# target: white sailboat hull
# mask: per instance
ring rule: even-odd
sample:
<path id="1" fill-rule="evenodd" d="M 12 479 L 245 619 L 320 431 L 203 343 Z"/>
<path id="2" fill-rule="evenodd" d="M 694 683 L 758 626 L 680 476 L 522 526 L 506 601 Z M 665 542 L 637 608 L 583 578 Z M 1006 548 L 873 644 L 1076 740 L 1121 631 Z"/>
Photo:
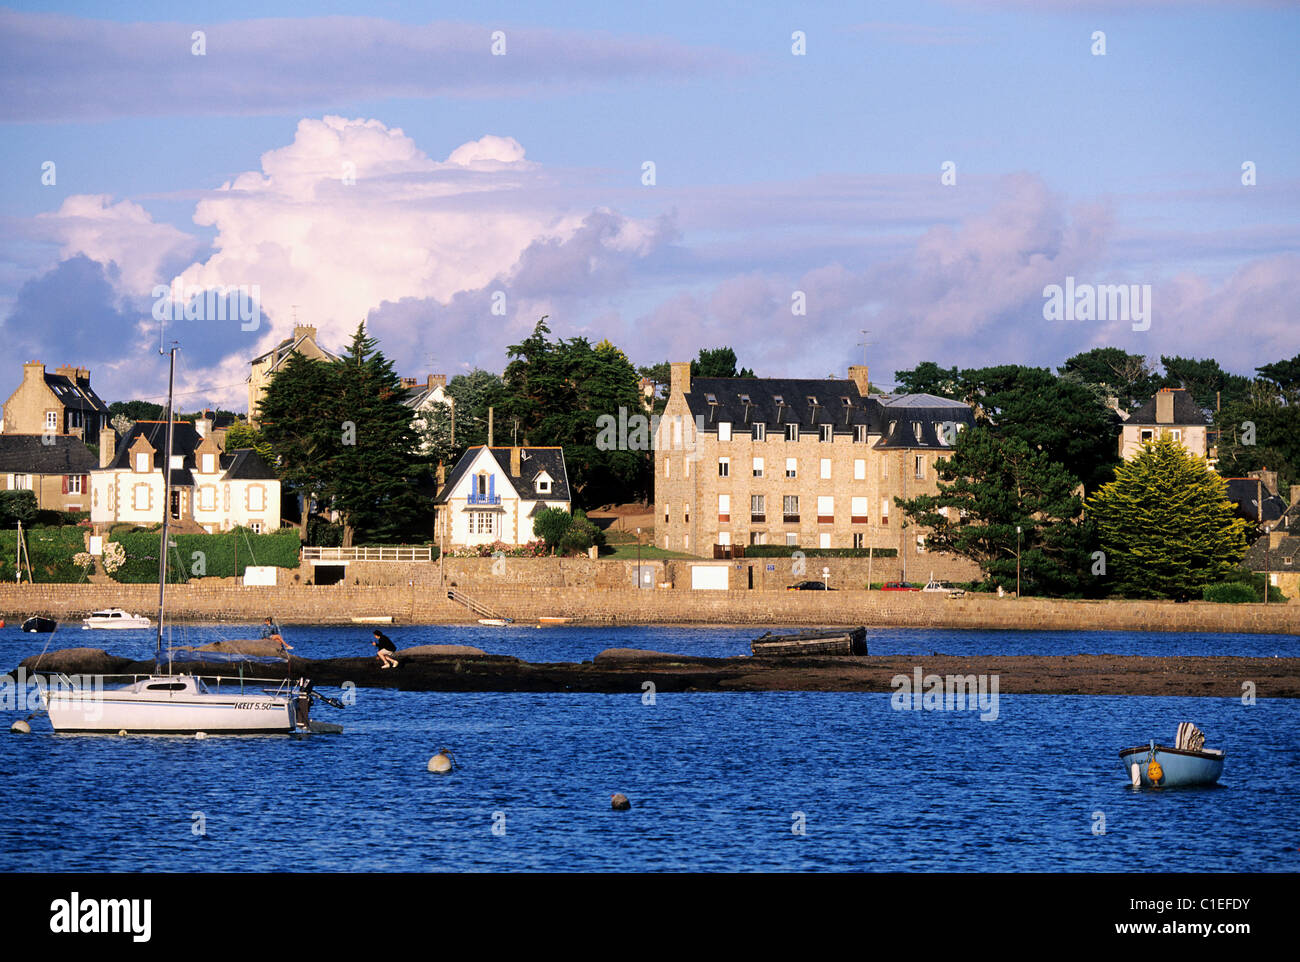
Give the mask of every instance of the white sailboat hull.
<path id="1" fill-rule="evenodd" d="M 295 698 L 281 695 L 224 693 L 216 694 L 188 691 L 174 693 L 142 690 L 58 690 L 45 693 L 47 711 L 54 731 L 62 733 L 114 733 L 125 731 L 130 734 L 287 734 L 299 729 L 295 713 Z"/>

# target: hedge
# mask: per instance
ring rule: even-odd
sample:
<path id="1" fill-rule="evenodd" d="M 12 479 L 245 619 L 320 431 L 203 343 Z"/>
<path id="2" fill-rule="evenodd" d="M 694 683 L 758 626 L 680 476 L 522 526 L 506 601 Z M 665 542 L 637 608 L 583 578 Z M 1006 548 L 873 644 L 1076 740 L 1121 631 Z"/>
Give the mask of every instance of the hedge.
<path id="1" fill-rule="evenodd" d="M 834 557 L 849 558 L 891 558 L 897 556 L 897 549 L 891 548 L 820 548 L 773 545 L 745 545 L 744 556 L 758 558 L 790 558 L 796 550 L 808 558 L 821 557 L 830 558 Z"/>
<path id="2" fill-rule="evenodd" d="M 33 577 L 37 583 L 75 583 L 85 580 L 85 571 L 73 563 L 73 557 L 84 549 L 84 528 L 70 527 L 24 528 L 24 537 L 30 557 Z M 15 577 L 17 531 L 13 530 L 0 530 L 0 580 L 13 584 Z M 23 581 L 28 577 L 24 566 Z"/>
<path id="3" fill-rule="evenodd" d="M 1205 586 L 1202 593 L 1203 600 L 1211 602 L 1235 604 L 1240 603 L 1260 603 L 1263 599 L 1263 576 L 1258 574 L 1255 585 L 1243 580 L 1237 580 Z M 1283 602 L 1287 600 L 1278 587 L 1269 585 L 1269 602 Z"/>
<path id="4" fill-rule="evenodd" d="M 242 575 L 248 565 L 296 568 L 300 562 L 300 540 L 297 528 L 284 528 L 258 535 L 245 527 L 218 534 L 183 534 L 170 536 L 175 546 L 168 569 L 168 583 L 182 582 L 191 577 L 230 577 Z M 159 530 L 112 531 L 108 540 L 122 543 L 127 559 L 120 569 L 111 575 L 116 581 L 124 583 L 156 583 L 158 575 Z"/>

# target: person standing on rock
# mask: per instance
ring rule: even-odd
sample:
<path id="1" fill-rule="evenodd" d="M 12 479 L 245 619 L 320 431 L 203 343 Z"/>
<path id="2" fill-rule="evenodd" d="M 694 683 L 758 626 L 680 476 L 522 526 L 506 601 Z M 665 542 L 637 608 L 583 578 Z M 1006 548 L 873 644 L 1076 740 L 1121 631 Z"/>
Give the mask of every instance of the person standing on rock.
<path id="1" fill-rule="evenodd" d="M 376 654 L 381 663 L 381 669 L 396 668 L 398 663 L 395 657 L 396 646 L 381 630 L 375 629 L 373 633 L 375 639 L 372 643 L 376 650 Z"/>

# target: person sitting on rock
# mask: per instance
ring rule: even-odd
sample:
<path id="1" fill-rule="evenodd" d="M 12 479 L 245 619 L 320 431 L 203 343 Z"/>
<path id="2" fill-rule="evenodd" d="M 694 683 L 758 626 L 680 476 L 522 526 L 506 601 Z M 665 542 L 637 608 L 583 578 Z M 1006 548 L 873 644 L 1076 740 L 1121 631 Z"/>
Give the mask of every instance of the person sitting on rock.
<path id="1" fill-rule="evenodd" d="M 376 650 L 376 654 L 381 663 L 381 669 L 398 668 L 398 663 L 394 655 L 397 646 L 379 629 L 375 629 L 373 633 L 375 639 L 372 643 Z"/>
<path id="2" fill-rule="evenodd" d="M 266 616 L 261 631 L 261 638 L 274 641 L 279 645 L 278 653 L 288 658 L 288 652 L 294 647 L 288 645 L 283 638 L 279 628 L 270 616 Z"/>

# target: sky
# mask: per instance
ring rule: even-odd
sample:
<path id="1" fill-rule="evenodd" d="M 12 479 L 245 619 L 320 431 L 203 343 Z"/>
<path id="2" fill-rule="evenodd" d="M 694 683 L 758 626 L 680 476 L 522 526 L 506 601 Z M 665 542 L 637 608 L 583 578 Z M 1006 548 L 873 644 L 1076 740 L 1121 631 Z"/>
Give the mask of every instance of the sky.
<path id="1" fill-rule="evenodd" d="M 693 358 L 701 348 L 728 345 L 760 376 L 841 377 L 864 358 L 877 384 L 926 359 L 961 368 L 1013 362 L 1055 367 L 1085 349 L 1112 344 L 1138 354 L 1213 357 L 1238 374 L 1300 352 L 1300 4 L 1087 0 L 943 0 L 895 3 L 622 4 L 329 2 L 143 3 L 52 3 L 0 6 L 0 365 L 0 398 L 17 386 L 24 359 L 90 367 L 95 390 L 108 401 L 165 395 L 164 342 L 179 342 L 178 405 L 245 409 L 248 362 L 302 323 L 315 325 L 326 348 L 342 349 L 362 319 L 403 376 L 497 370 L 543 315 L 554 336 L 612 340 L 638 365 Z M 1047 319 L 1047 289 L 1137 285 L 1149 317 Z"/>

